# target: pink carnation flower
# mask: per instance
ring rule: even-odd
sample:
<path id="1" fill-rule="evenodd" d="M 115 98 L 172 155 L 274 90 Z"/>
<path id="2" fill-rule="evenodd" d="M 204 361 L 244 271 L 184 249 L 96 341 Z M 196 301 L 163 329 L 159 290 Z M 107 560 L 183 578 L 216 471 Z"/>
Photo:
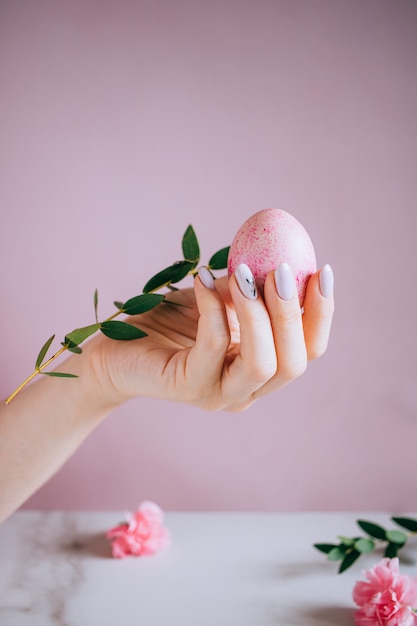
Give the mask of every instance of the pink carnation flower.
<path id="1" fill-rule="evenodd" d="M 124 558 L 128 556 L 136 556 L 151 555 L 170 545 L 170 534 L 168 529 L 163 526 L 163 512 L 156 504 L 147 501 L 142 503 L 134 514 L 127 514 L 127 521 L 120 524 L 108 530 L 105 536 L 111 541 L 112 551 L 113 558 Z"/>
<path id="2" fill-rule="evenodd" d="M 363 572 L 368 582 L 356 582 L 353 591 L 353 599 L 360 608 L 355 615 L 356 626 L 417 626 L 417 615 L 413 607 L 417 607 L 417 579 L 400 574 L 398 558 L 384 558 L 370 570 Z"/>

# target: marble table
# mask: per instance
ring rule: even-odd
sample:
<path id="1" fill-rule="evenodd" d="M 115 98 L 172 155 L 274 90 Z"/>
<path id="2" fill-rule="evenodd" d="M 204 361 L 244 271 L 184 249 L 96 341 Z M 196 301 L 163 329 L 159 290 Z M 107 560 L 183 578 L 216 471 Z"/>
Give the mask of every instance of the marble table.
<path id="1" fill-rule="evenodd" d="M 0 626 L 315 626 L 349 626 L 353 624 L 354 605 L 351 598 L 351 591 L 363 568 L 371 566 L 380 558 L 380 554 L 364 555 L 347 573 L 336 575 L 337 566 L 311 547 L 314 542 L 332 542 L 338 534 L 353 535 L 358 532 L 354 521 L 360 517 L 389 525 L 389 515 L 370 513 L 166 513 L 165 523 L 172 533 L 172 546 L 154 556 L 117 560 L 112 558 L 104 532 L 124 517 L 116 512 L 53 512 L 19 511 L 0 526 Z M 404 572 L 417 574 L 417 545 L 404 548 L 408 551 Z"/>

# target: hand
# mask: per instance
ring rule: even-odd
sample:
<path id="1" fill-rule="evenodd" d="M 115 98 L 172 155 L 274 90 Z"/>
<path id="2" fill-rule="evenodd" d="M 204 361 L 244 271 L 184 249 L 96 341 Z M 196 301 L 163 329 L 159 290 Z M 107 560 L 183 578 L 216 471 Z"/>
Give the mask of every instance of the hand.
<path id="1" fill-rule="evenodd" d="M 118 342 L 102 336 L 94 340 L 91 354 L 96 374 L 111 402 L 118 404 L 131 397 L 146 396 L 191 404 L 210 410 L 238 411 L 247 408 L 258 398 L 289 383 L 305 371 L 308 361 L 323 354 L 327 346 L 333 313 L 332 276 L 329 266 L 310 277 L 302 314 L 291 270 L 286 266 L 284 291 L 287 298 L 292 287 L 292 296 L 285 300 L 278 295 L 274 271 L 266 278 L 264 298 L 250 299 L 243 294 L 238 285 L 239 276 L 225 277 L 216 280 L 214 289 L 205 287 L 198 276 L 195 280 L 194 289 L 173 291 L 166 299 L 177 304 L 163 303 L 148 313 L 129 318 L 128 322 L 135 324 L 148 333 L 148 337 L 130 342 Z M 329 293 L 324 296 L 320 290 L 320 281 Z"/>
<path id="2" fill-rule="evenodd" d="M 133 341 L 116 341 L 100 335 L 83 345 L 83 354 L 70 356 L 62 365 L 63 370 L 80 376 L 71 382 L 63 378 L 44 377 L 28 387 L 8 406 L 0 405 L 0 522 L 8 516 L 51 476 L 73 453 L 88 435 L 114 407 L 131 397 L 141 395 L 187 403 L 211 410 L 243 410 L 261 396 L 285 385 L 304 372 L 308 360 L 321 355 L 326 350 L 333 312 L 332 275 L 329 267 L 310 277 L 302 315 L 293 277 L 288 267 L 282 266 L 268 276 L 265 285 L 264 298 L 254 297 L 255 293 L 238 270 L 233 277 L 216 280 L 214 289 L 205 287 L 200 277 L 195 279 L 194 288 L 172 292 L 167 298 L 176 304 L 163 303 L 147 313 L 128 320 L 148 332 L 149 336 Z M 276 276 L 280 295 L 276 287 Z"/>

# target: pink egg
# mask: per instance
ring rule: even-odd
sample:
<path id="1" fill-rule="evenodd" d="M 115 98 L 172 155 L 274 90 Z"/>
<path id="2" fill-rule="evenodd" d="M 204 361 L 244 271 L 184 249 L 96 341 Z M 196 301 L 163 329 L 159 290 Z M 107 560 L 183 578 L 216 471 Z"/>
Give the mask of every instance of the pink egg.
<path id="1" fill-rule="evenodd" d="M 317 270 L 315 253 L 312 242 L 307 232 L 298 220 L 283 210 L 269 208 L 257 212 L 245 221 L 236 234 L 232 242 L 228 258 L 228 271 L 229 275 L 233 274 L 240 263 L 247 263 L 253 274 L 258 288 L 262 294 L 266 276 L 284 262 L 289 264 L 295 277 L 301 307 L 303 305 L 308 279 Z"/>

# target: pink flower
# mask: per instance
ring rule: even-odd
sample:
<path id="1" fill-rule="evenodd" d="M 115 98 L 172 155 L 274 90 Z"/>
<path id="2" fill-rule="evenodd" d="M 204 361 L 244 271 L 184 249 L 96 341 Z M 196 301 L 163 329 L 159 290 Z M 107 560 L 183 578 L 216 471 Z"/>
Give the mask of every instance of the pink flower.
<path id="1" fill-rule="evenodd" d="M 413 607 L 417 607 L 417 579 L 399 573 L 399 558 L 384 558 L 370 570 L 363 572 L 368 582 L 356 582 L 353 591 L 353 599 L 360 608 L 355 615 L 356 626 L 417 626 L 417 615 Z"/>
<path id="2" fill-rule="evenodd" d="M 163 526 L 163 512 L 156 504 L 147 501 L 142 503 L 134 514 L 127 514 L 127 521 L 120 524 L 108 530 L 105 536 L 111 541 L 112 551 L 113 558 L 124 558 L 128 556 L 134 556 L 151 555 L 170 545 L 170 534 L 168 529 Z"/>

